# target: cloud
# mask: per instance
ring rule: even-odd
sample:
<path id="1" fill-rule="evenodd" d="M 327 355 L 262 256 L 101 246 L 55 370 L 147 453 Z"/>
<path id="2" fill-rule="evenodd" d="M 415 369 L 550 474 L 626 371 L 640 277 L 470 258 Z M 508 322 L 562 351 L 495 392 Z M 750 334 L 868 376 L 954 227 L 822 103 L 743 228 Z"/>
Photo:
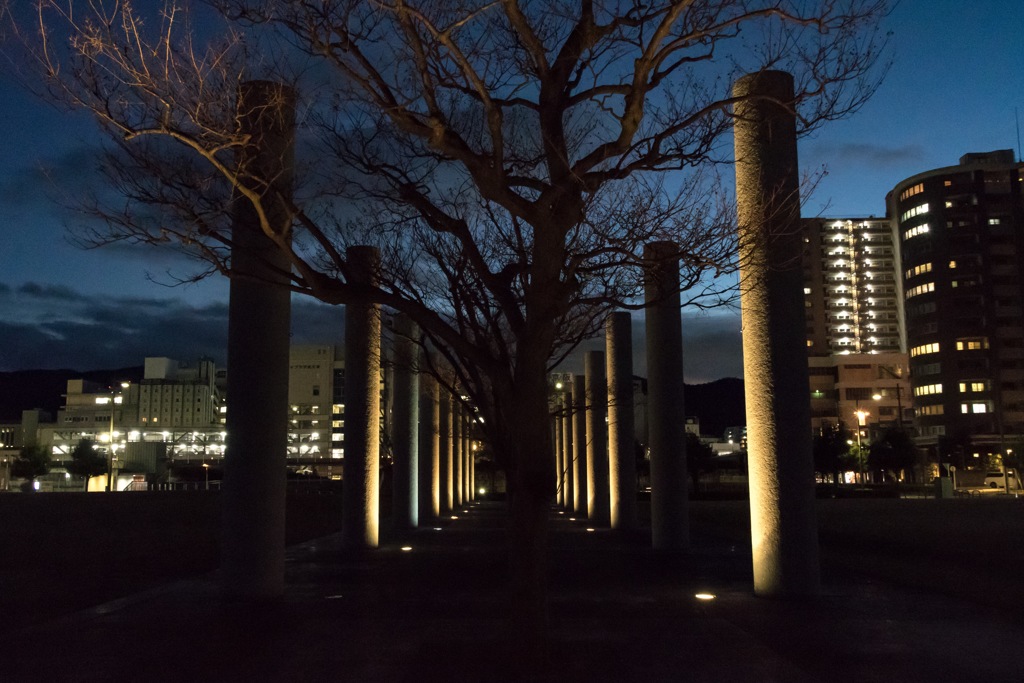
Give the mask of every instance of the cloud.
<path id="1" fill-rule="evenodd" d="M 174 298 L 109 297 L 89 295 L 66 286 L 35 283 L 27 283 L 14 289 L 5 285 L 0 291 L 0 371 L 35 368 L 72 368 L 81 370 L 122 367 L 141 364 L 146 356 L 168 356 L 185 360 L 208 356 L 220 363 L 224 363 L 227 326 L 227 305 L 219 302 L 194 306 Z"/>
<path id="2" fill-rule="evenodd" d="M 67 215 L 67 207 L 76 206 L 82 197 L 105 187 L 105 181 L 97 172 L 101 150 L 96 144 L 84 144 L 79 142 L 47 159 L 35 160 L 19 165 L 8 165 L 0 176 L 0 198 L 8 208 L 31 211 L 48 204 L 56 214 Z"/>
<path id="3" fill-rule="evenodd" d="M 684 375 L 687 383 L 696 384 L 708 382 L 724 377 L 743 377 L 742 340 L 739 313 L 686 316 L 683 321 Z"/>
<path id="4" fill-rule="evenodd" d="M 344 307 L 329 305 L 307 298 L 292 297 L 292 321 L 291 326 L 292 344 L 326 344 L 343 345 L 344 339 Z"/>
<path id="5" fill-rule="evenodd" d="M 907 145 L 900 147 L 893 147 L 864 143 L 831 144 L 825 141 L 810 145 L 810 159 L 824 163 L 831 168 L 839 168 L 846 165 L 856 165 L 899 168 L 908 164 L 923 164 L 927 157 L 925 149 L 919 145 Z"/>
<path id="6" fill-rule="evenodd" d="M 0 371 L 23 369 L 70 368 L 82 370 L 140 365 L 146 356 L 165 356 L 187 361 L 207 356 L 223 367 L 226 361 L 228 305 L 226 300 L 197 305 L 176 298 L 114 297 L 98 297 L 78 291 L 68 286 L 31 282 L 14 288 L 0 282 Z M 344 336 L 344 309 L 295 296 L 293 300 L 291 333 L 293 344 L 342 344 Z"/>
<path id="7" fill-rule="evenodd" d="M 165 356 L 185 361 L 206 357 L 223 366 L 226 361 L 228 305 L 226 300 L 196 305 L 177 298 L 107 297 L 90 295 L 68 286 L 32 282 L 13 288 L 0 282 L 0 370 L 69 368 L 84 370 L 141 365 L 146 356 Z M 684 378 L 690 384 L 743 376 L 739 314 L 718 312 L 706 315 L 685 313 L 682 319 Z M 294 296 L 292 304 L 291 344 L 344 344 L 344 308 Z M 646 349 L 643 314 L 633 314 L 634 373 L 646 375 Z M 562 366 L 565 371 L 583 373 L 583 351 L 604 349 L 602 338 L 583 343 Z"/>
<path id="8" fill-rule="evenodd" d="M 63 301 L 81 301 L 85 299 L 82 295 L 63 285 L 53 285 L 30 282 L 24 284 L 17 288 L 17 293 L 32 298 L 45 300 L 49 299 Z"/>
<path id="9" fill-rule="evenodd" d="M 691 384 L 705 383 L 725 377 L 743 377 L 742 346 L 739 313 L 719 312 L 708 314 L 695 314 L 684 310 L 681 321 L 683 341 L 683 370 L 685 382 Z M 632 317 L 632 337 L 634 374 L 643 376 L 647 374 L 647 355 L 644 317 L 642 313 L 634 313 Z M 604 350 L 603 338 L 585 341 L 559 366 L 558 370 L 578 374 L 583 373 L 583 353 L 589 350 Z"/>

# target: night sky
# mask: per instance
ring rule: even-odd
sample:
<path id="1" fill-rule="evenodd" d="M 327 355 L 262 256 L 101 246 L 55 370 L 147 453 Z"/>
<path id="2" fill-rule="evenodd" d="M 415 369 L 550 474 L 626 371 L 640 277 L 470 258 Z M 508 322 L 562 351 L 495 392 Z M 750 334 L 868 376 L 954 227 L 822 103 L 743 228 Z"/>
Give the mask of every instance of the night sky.
<path id="1" fill-rule="evenodd" d="M 0 148 L 0 370 L 70 367 L 81 369 L 138 365 L 146 355 L 165 355 L 189 361 L 205 354 L 223 363 L 226 332 L 227 282 L 216 277 L 197 284 L 171 287 L 176 277 L 189 274 L 193 265 L 166 251 L 119 246 L 84 251 L 71 242 L 68 229 L 80 219 L 67 207 L 93 172 L 93 154 L 99 138 L 87 116 L 66 114 L 26 93 L 12 75 L 13 65 L 0 54 L 0 125 L 5 132 Z M 885 214 L 884 196 L 898 181 L 924 170 L 952 165 L 966 152 L 1018 148 L 1014 109 L 1024 110 L 1024 1 L 1002 0 L 966 3 L 949 0 L 903 0 L 884 25 L 891 32 L 893 68 L 873 99 L 851 119 L 831 124 L 801 141 L 800 156 L 804 172 L 828 172 L 804 207 L 804 216 L 854 217 Z M 712 314 L 684 313 L 685 370 L 687 382 L 702 382 L 725 376 L 741 376 L 739 319 L 737 313 L 720 311 Z M 306 300 L 296 300 L 293 330 L 295 342 L 329 342 L 339 338 L 341 312 Z M 636 372 L 643 374 L 643 357 Z"/>

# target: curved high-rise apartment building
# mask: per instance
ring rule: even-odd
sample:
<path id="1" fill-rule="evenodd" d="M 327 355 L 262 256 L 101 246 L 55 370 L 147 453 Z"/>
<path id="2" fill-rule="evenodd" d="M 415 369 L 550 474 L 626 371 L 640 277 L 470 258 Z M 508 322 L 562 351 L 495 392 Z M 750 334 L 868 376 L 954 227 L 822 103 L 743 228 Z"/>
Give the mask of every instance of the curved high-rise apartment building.
<path id="1" fill-rule="evenodd" d="M 906 346 L 910 356 L 911 381 L 919 446 L 938 447 L 942 456 L 962 465 L 985 465 L 976 460 L 1024 441 L 1024 207 L 1022 196 L 1024 164 L 1015 161 L 1012 150 L 963 155 L 958 165 L 923 172 L 898 183 L 887 197 L 888 211 L 895 224 L 899 242 L 904 302 Z"/>

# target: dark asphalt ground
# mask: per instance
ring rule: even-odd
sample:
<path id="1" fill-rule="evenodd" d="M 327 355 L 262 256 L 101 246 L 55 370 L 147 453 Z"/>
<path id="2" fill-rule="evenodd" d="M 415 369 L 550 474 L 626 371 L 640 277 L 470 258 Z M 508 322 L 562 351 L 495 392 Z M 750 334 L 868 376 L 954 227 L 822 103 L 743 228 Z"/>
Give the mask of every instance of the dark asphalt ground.
<path id="1" fill-rule="evenodd" d="M 797 602 L 755 598 L 751 589 L 749 541 L 743 542 L 743 504 L 701 503 L 692 505 L 693 550 L 681 558 L 655 555 L 642 535 L 587 529 L 586 523 L 555 512 L 551 540 L 551 649 L 544 660 L 527 661 L 505 630 L 504 510 L 500 503 L 473 503 L 455 519 L 407 533 L 388 533 L 379 550 L 356 555 L 341 551 L 336 534 L 290 548 L 286 597 L 279 605 L 231 607 L 219 601 L 214 575 L 176 582 L 7 635 L 0 679 L 8 681 L 985 681 L 1024 681 L 1022 605 L 983 600 L 957 585 L 979 586 L 983 595 L 1020 581 L 1021 566 L 1004 535 L 1024 520 L 1024 501 L 1004 500 L 975 505 L 968 501 L 822 501 L 821 518 L 825 591 L 819 599 Z M 971 536 L 970 520 L 1001 543 L 977 541 L 987 555 L 965 563 L 952 530 L 926 531 L 952 518 Z M 957 580 L 937 586 L 916 581 L 915 576 L 946 572 Z M 717 599 L 704 603 L 693 598 L 698 591 L 713 592 Z M 1006 571 L 983 571 L 1000 563 L 1016 563 Z M 877 549 L 872 537 L 888 541 Z"/>

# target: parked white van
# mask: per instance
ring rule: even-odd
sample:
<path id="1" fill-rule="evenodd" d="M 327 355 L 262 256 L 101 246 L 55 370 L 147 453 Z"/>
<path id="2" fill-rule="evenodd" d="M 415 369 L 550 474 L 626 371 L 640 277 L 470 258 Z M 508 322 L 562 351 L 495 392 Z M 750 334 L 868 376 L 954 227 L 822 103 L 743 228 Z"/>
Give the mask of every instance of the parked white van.
<path id="1" fill-rule="evenodd" d="M 1003 472 L 996 471 L 987 473 L 985 479 L 985 486 L 994 489 L 1002 489 L 1008 484 L 1008 491 L 1017 491 L 1021 490 L 1021 485 L 1015 471 L 1011 469 L 1006 472 L 1005 479 Z"/>

